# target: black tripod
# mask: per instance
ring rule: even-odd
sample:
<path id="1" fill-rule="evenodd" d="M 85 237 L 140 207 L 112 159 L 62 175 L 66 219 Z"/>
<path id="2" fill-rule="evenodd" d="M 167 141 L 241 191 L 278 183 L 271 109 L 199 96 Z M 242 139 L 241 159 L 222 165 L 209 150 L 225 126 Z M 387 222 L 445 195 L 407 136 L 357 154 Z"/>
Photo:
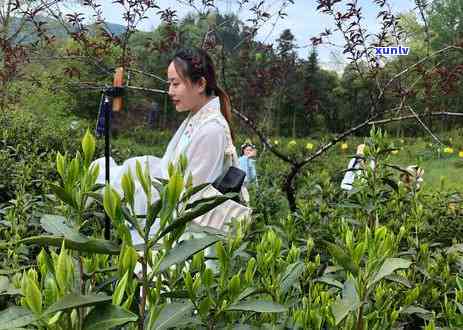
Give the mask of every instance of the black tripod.
<path id="1" fill-rule="evenodd" d="M 97 137 L 104 135 L 105 139 L 105 180 L 106 184 L 110 182 L 110 158 L 111 154 L 110 141 L 111 124 L 112 110 L 112 105 L 114 97 L 119 97 L 123 96 L 124 91 L 124 87 L 106 87 L 102 90 L 100 103 L 99 108 L 99 112 L 97 126 L 95 132 Z M 108 215 L 105 211 L 104 232 L 104 238 L 108 240 L 110 239 L 110 220 Z"/>
<path id="2" fill-rule="evenodd" d="M 154 89 L 129 86 L 118 87 L 116 86 L 106 86 L 101 89 L 101 97 L 97 124 L 95 132 L 97 137 L 102 137 L 104 134 L 105 140 L 105 182 L 110 183 L 110 163 L 111 149 L 110 138 L 113 101 L 115 97 L 122 97 L 127 89 L 138 91 L 167 95 L 167 91 L 158 89 Z M 108 240 L 110 239 L 110 220 L 108 215 L 105 211 L 105 219 L 104 238 Z"/>

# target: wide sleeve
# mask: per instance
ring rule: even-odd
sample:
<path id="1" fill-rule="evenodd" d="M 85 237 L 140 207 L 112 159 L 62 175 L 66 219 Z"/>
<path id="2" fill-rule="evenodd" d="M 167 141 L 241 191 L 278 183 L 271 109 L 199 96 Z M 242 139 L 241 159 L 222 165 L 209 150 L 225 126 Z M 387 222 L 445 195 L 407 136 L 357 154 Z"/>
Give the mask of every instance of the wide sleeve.
<path id="1" fill-rule="evenodd" d="M 199 131 L 192 136 L 192 139 L 186 153 L 188 161 L 187 173 L 191 173 L 193 177 L 193 185 L 198 185 L 204 183 L 211 183 L 222 174 L 223 169 L 226 143 L 226 135 L 223 127 L 218 123 L 214 121 L 210 121 L 202 126 Z"/>
<path id="2" fill-rule="evenodd" d="M 250 181 L 254 181 L 255 180 L 257 175 L 256 170 L 256 160 L 254 159 L 249 159 L 249 167 L 250 177 Z"/>
<path id="3" fill-rule="evenodd" d="M 349 162 L 347 169 L 347 170 L 344 175 L 343 179 L 341 183 L 341 188 L 345 190 L 351 190 L 353 182 L 354 182 L 355 174 L 353 169 L 355 164 L 355 158 L 352 158 Z"/>

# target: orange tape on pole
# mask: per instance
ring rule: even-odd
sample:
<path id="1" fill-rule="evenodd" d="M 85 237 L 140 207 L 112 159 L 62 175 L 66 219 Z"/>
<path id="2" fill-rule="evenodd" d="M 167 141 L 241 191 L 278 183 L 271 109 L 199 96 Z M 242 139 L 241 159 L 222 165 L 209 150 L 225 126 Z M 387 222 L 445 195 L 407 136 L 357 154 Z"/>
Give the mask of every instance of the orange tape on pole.
<path id="1" fill-rule="evenodd" d="M 116 68 L 116 69 L 113 82 L 113 86 L 116 87 L 122 87 L 124 82 L 124 71 L 123 67 L 118 67 L 120 68 Z M 113 102 L 113 111 L 115 112 L 119 112 L 122 110 L 123 104 L 123 98 L 121 97 L 114 97 Z"/>

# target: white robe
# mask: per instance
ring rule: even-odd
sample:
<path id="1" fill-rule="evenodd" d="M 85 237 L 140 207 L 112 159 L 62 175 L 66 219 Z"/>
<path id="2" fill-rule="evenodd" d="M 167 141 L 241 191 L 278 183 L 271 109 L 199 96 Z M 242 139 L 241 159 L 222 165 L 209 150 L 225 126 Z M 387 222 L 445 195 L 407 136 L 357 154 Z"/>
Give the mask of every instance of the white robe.
<path id="1" fill-rule="evenodd" d="M 134 210 L 136 214 L 146 215 L 146 196 L 136 176 L 135 166 L 138 159 L 144 170 L 147 163 L 152 178 L 168 179 L 168 162 L 176 163 L 183 152 L 186 156 L 188 161 L 187 172 L 192 174 L 193 186 L 205 183 L 211 183 L 223 173 L 232 165 L 238 167 L 238 160 L 231 136 L 228 124 L 220 111 L 220 103 L 219 98 L 215 97 L 194 114 L 190 113 L 180 126 L 168 145 L 163 157 L 148 156 L 134 157 L 127 160 L 119 167 L 111 157 L 110 164 L 110 184 L 122 195 L 121 181 L 122 175 L 130 169 L 135 181 L 135 201 Z M 232 218 L 249 215 L 250 209 L 233 201 L 227 201 L 204 216 L 195 220 L 196 223 L 204 226 L 208 226 L 224 231 L 224 224 L 228 223 Z M 92 164 L 98 163 L 100 167 L 97 183 L 105 184 L 105 157 L 95 160 Z M 208 191 L 202 194 L 202 197 L 210 196 L 219 193 L 211 186 Z M 160 198 L 154 188 L 152 202 Z M 245 187 L 242 192 L 246 195 Z M 154 226 L 153 231 L 158 229 Z"/>
<path id="2" fill-rule="evenodd" d="M 362 162 L 360 158 L 356 158 L 354 157 L 349 161 L 348 166 L 342 181 L 341 184 L 341 189 L 348 191 L 352 191 L 353 189 L 353 184 L 356 178 L 357 178 L 361 175 L 364 170 L 362 167 Z M 375 163 L 372 159 L 370 162 L 370 166 L 373 170 L 375 167 Z"/>

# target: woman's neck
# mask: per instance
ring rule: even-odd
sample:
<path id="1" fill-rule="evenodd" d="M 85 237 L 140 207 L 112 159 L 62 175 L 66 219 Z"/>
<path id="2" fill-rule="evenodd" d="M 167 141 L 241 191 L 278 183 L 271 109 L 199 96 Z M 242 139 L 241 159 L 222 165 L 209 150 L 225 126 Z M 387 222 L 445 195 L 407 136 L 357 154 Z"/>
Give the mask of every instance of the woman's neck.
<path id="1" fill-rule="evenodd" d="M 213 96 L 203 96 L 202 99 L 195 108 L 191 109 L 192 114 L 195 114 L 215 97 Z"/>

